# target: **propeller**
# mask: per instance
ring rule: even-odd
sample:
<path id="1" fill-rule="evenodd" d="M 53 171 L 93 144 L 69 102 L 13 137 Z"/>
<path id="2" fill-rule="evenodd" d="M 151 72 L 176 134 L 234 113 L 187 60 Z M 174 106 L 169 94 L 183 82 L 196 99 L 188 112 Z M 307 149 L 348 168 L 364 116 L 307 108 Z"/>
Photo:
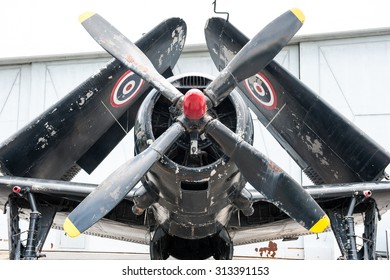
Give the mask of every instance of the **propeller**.
<path id="1" fill-rule="evenodd" d="M 75 237 L 86 230 L 102 218 L 116 206 L 133 188 L 141 179 L 157 160 L 158 161 L 167 150 L 186 130 L 178 121 L 171 126 L 154 142 L 144 151 L 121 166 L 108 177 L 89 195 L 74 209 L 66 219 L 64 223 L 64 229 L 70 237 Z"/>
<path id="2" fill-rule="evenodd" d="M 254 188 L 261 193 L 270 201 L 307 229 L 315 233 L 324 231 L 330 224 L 329 218 L 317 203 L 304 189 L 279 167 L 217 120 L 213 120 L 206 125 L 205 131 L 237 165 L 243 175 Z M 240 82 L 265 68 L 301 27 L 304 21 L 304 15 L 300 10 L 295 8 L 284 13 L 269 24 L 244 46 L 231 60 L 221 72 L 219 76 L 210 83 L 205 92 L 214 105 L 218 105 Z"/>
<path id="3" fill-rule="evenodd" d="M 141 77 L 146 81 L 154 86 L 154 88 L 158 90 L 170 101 L 174 104 L 183 94 L 179 91 L 160 74 L 142 51 L 132 42 L 128 39 L 118 30 L 102 17 L 98 14 L 91 12 L 86 12 L 79 17 L 79 20 L 83 26 L 97 43 L 109 53 L 123 64 Z"/>
<path id="4" fill-rule="evenodd" d="M 273 162 L 268 159 L 251 145 L 246 142 L 219 121 L 215 119 L 206 124 L 205 132 L 222 148 L 223 152 L 233 160 L 243 175 L 250 184 L 266 198 L 307 229 L 315 233 L 323 232 L 329 226 L 330 222 L 329 218 L 313 198 L 296 182 L 292 178 Z"/>
<path id="5" fill-rule="evenodd" d="M 304 19 L 303 14 L 297 9 L 293 9 L 283 14 L 268 25 L 253 38 L 234 58 L 213 82 L 205 89 L 205 94 L 191 90 L 183 97 L 183 114 L 156 141 L 143 152 L 124 164 L 105 180 L 71 212 L 64 224 L 64 228 L 69 236 L 76 236 L 90 227 L 115 207 L 145 174 L 163 155 L 176 140 L 186 132 L 201 128 L 213 139 L 217 142 L 225 153 L 230 156 L 240 169 L 245 178 L 260 192 L 272 202 L 304 226 L 314 232 L 322 232 L 329 224 L 329 219 L 318 205 L 304 189 L 273 163 L 221 123 L 207 115 L 206 95 L 209 99 L 207 104 L 216 106 L 229 95 L 238 82 L 255 74 L 267 65 L 288 42 L 299 29 Z M 152 85 L 174 104 L 183 96 L 179 91 L 159 74 L 146 56 L 128 39 L 99 15 L 94 13 L 86 13 L 79 17 L 82 24 L 96 41 L 113 56 Z"/>
<path id="6" fill-rule="evenodd" d="M 221 72 L 217 78 L 213 80 L 205 90 L 205 93 L 215 107 L 226 98 L 238 83 L 262 70 L 279 53 L 282 48 L 286 46 L 303 24 L 305 18 L 302 12 L 298 9 L 294 8 L 281 15 L 266 26 L 258 33 L 239 51 L 225 68 Z"/>

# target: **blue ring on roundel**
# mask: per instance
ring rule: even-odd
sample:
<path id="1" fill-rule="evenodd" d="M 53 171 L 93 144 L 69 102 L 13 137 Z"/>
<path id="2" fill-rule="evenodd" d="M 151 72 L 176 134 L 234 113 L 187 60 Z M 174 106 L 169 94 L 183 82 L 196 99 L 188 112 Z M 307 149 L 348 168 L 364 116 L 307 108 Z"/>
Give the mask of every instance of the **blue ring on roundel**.
<path id="1" fill-rule="evenodd" d="M 113 107 L 118 108 L 128 103 L 137 96 L 145 81 L 140 78 L 140 77 L 130 70 L 126 71 L 118 80 L 115 85 L 111 93 L 110 102 Z"/>
<path id="2" fill-rule="evenodd" d="M 245 80 L 244 84 L 248 92 L 252 95 L 256 102 L 260 103 L 263 106 L 268 109 L 275 109 L 277 105 L 277 98 L 273 87 L 267 78 L 260 72 L 255 75 Z"/>

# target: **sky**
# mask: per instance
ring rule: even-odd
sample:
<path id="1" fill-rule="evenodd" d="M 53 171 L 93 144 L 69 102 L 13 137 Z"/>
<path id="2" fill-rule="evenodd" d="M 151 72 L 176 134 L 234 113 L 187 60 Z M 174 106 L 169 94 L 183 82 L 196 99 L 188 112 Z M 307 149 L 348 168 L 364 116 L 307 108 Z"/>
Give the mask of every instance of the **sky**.
<path id="1" fill-rule="evenodd" d="M 214 14 L 213 5 L 213 0 L 198 0 L 194 1 L 182 0 L 109 0 L 68 0 L 64 1 L 42 0 L 9 0 L 0 8 L 0 60 L 15 57 L 21 57 L 98 52 L 103 51 L 85 31 L 78 21 L 78 16 L 86 11 L 93 11 L 100 14 L 115 26 L 131 40 L 135 41 L 162 21 L 170 17 L 181 17 L 186 21 L 188 34 L 186 44 L 204 44 L 203 30 L 207 19 L 214 16 L 225 16 Z M 365 1 L 361 0 L 350 1 L 330 0 L 277 0 L 273 1 L 251 0 L 217 0 L 217 11 L 227 11 L 230 15 L 230 22 L 249 37 L 253 36 L 268 23 L 281 14 L 294 7 L 300 8 L 306 16 L 305 23 L 297 35 L 301 35 L 376 28 L 390 27 L 390 17 L 388 13 L 388 1 L 382 0 Z"/>

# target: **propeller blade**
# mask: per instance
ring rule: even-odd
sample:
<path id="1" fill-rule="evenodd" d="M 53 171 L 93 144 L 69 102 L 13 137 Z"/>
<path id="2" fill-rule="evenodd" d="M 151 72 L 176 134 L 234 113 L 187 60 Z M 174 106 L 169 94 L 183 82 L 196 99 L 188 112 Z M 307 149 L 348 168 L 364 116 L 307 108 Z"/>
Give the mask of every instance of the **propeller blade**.
<path id="1" fill-rule="evenodd" d="M 269 63 L 262 71 L 240 83 L 237 88 L 245 102 L 261 122 L 279 143 L 292 157 L 314 184 L 323 184 L 371 181 L 383 178 L 384 170 L 390 161 L 390 155 L 382 148 L 328 105 L 314 92 L 275 61 Z M 207 24 L 206 31 L 206 40 L 210 55 L 218 70 L 223 69 L 233 57 L 249 40 L 244 34 L 229 22 L 221 18 L 210 18 Z M 306 147 L 307 139 L 314 142 L 322 143 L 321 153 L 320 155 L 314 151 L 308 151 Z M 264 78 L 272 89 L 267 94 L 264 90 L 267 86 L 260 78 Z M 256 84 L 261 86 L 261 91 L 256 91 Z M 323 164 L 324 160 L 330 164 Z"/>
<path id="2" fill-rule="evenodd" d="M 167 150 L 185 131 L 183 126 L 178 122 L 170 126 L 166 132 L 162 135 L 144 151 L 124 164 L 109 176 L 69 214 L 64 223 L 64 231 L 71 237 L 75 237 L 89 228 L 108 213 L 126 196 L 152 166 L 157 161 L 158 161 Z"/>
<path id="3" fill-rule="evenodd" d="M 137 74 L 143 79 L 151 84 L 165 96 L 170 102 L 175 103 L 183 94 L 179 91 L 158 72 L 150 61 L 141 50 L 118 30 L 102 17 L 98 14 L 91 12 L 86 12 L 79 17 L 79 20 L 83 26 L 97 43 L 105 49 L 105 50 L 122 63 Z"/>
<path id="4" fill-rule="evenodd" d="M 235 88 L 238 83 L 262 70 L 279 53 L 282 48 L 286 46 L 291 39 L 302 26 L 304 19 L 303 13 L 299 9 L 295 8 L 286 12 L 271 22 L 248 42 L 234 57 L 230 62 L 220 73 L 217 78 L 213 80 L 205 90 L 205 93 L 214 105 L 216 106 L 229 95 L 231 91 Z M 207 24 L 206 29 L 207 32 Z"/>
<path id="5" fill-rule="evenodd" d="M 206 134 L 216 141 L 222 149 L 224 153 L 230 157 L 238 167 L 243 175 L 250 184 L 270 201 L 296 221 L 312 232 L 317 233 L 322 232 L 329 226 L 330 222 L 329 218 L 317 203 L 304 189 L 279 167 L 250 145 L 224 125 L 219 120 L 212 120 L 207 125 L 205 129 Z"/>

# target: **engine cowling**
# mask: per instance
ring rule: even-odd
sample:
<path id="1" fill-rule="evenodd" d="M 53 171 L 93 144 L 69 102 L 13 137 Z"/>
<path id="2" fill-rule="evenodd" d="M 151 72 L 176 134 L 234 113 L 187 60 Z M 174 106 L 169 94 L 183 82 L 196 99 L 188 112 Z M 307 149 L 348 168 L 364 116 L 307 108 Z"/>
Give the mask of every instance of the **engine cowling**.
<path id="1" fill-rule="evenodd" d="M 220 148 L 203 134 L 196 135 L 198 152 L 191 154 L 191 135 L 187 133 L 176 142 L 161 159 L 149 171 L 143 179 L 143 186 L 134 201 L 136 210 L 152 207 L 157 224 L 170 236 L 195 240 L 211 236 L 219 232 L 228 223 L 231 213 L 235 208 L 234 201 L 238 202 L 236 208 L 251 207 L 250 202 L 244 204 L 242 191 L 246 182 L 236 166 L 228 157 L 221 152 Z M 138 113 L 137 120 L 134 127 L 135 141 L 135 153 L 138 154 L 147 148 L 149 144 L 161 135 L 173 122 L 180 113 L 164 96 L 154 89 L 146 98 Z M 218 119 L 247 142 L 252 143 L 253 137 L 253 124 L 249 110 L 238 93 L 234 91 L 218 106 L 208 110 L 208 114 Z M 190 89 L 204 90 L 211 81 L 211 77 L 201 74 L 187 74 L 172 77 L 168 80 L 184 94 Z"/>

